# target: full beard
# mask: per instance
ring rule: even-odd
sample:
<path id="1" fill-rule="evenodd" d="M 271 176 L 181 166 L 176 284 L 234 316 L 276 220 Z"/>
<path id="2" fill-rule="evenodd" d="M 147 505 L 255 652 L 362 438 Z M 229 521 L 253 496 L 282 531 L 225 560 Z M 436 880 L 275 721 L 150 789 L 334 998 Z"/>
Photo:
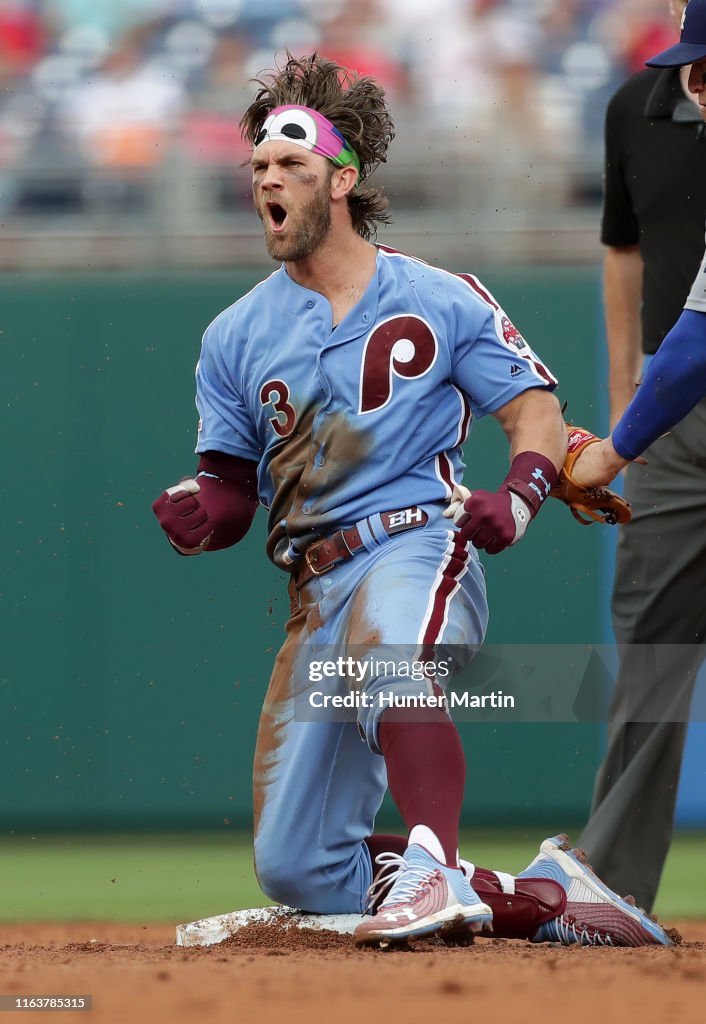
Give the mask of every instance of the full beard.
<path id="1" fill-rule="evenodd" d="M 262 214 L 258 213 L 265 224 L 265 242 L 269 256 L 277 261 L 294 262 L 310 256 L 324 240 L 331 226 L 331 218 L 328 182 L 305 203 L 296 213 L 297 225 L 288 226 L 287 238 L 271 233 Z M 292 211 L 289 215 L 290 223 L 292 219 Z"/>

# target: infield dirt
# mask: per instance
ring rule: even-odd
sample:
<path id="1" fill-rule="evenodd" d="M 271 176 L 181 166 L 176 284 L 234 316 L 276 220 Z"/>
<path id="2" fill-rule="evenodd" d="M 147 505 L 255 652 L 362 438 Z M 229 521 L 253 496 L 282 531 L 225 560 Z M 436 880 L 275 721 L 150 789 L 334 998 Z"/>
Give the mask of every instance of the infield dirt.
<path id="1" fill-rule="evenodd" d="M 672 948 L 619 949 L 534 946 L 524 942 L 479 939 L 469 948 L 449 948 L 422 942 L 409 951 L 387 952 L 353 949 L 348 937 L 327 933 L 292 933 L 266 926 L 251 927 L 225 944 L 204 948 L 176 948 L 172 926 L 86 923 L 0 925 L 0 995 L 92 995 L 93 1011 L 22 1011 L 23 1016 L 95 1024 L 173 1024 L 177 1022 L 280 1022 L 310 1024 L 317 1021 L 440 1024 L 485 1020 L 497 1024 L 565 1019 L 600 1024 L 635 1021 L 641 1024 L 701 1024 L 706 1018 L 706 922 L 679 923 L 684 943 Z"/>

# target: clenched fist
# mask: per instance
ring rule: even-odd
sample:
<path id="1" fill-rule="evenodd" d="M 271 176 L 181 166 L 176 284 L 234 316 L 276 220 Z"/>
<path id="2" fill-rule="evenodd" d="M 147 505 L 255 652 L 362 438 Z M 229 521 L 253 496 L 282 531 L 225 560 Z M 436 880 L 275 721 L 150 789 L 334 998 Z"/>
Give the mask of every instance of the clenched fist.
<path id="1" fill-rule="evenodd" d="M 252 462 L 222 453 L 207 453 L 201 457 L 197 478 L 186 478 L 163 492 L 152 504 L 153 511 L 174 549 L 182 555 L 199 555 L 205 550 L 213 551 L 231 546 L 243 537 L 251 524 L 257 505 L 256 465 Z"/>
<path id="2" fill-rule="evenodd" d="M 208 514 L 197 497 L 201 490 L 199 483 L 193 478 L 187 478 L 163 492 L 153 503 L 152 508 L 161 526 L 173 547 L 182 555 L 198 555 L 207 547 L 213 533 L 213 527 L 209 520 Z"/>
<path id="3" fill-rule="evenodd" d="M 462 485 L 455 484 L 450 503 L 442 515 L 452 519 L 459 528 L 463 540 L 472 542 L 477 549 L 484 549 L 490 554 L 496 554 L 517 543 L 524 535 L 529 524 L 541 507 L 557 479 L 557 469 L 547 457 L 537 452 L 525 451 L 516 456 L 504 481 L 496 492 L 484 490 L 471 491 Z"/>
<path id="4" fill-rule="evenodd" d="M 442 515 L 452 519 L 459 528 L 463 540 L 472 542 L 477 549 L 484 549 L 490 554 L 496 554 L 518 542 L 523 536 L 532 517 L 530 507 L 516 494 L 508 490 L 493 492 L 479 490 L 472 492 L 462 485 L 456 485 L 449 505 Z"/>

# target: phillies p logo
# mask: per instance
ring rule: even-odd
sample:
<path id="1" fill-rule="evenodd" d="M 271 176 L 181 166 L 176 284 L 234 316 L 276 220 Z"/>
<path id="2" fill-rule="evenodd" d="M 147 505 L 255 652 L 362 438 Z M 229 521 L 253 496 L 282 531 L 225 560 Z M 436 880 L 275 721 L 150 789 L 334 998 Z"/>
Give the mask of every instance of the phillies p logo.
<path id="1" fill-rule="evenodd" d="M 413 379 L 421 378 L 431 369 L 436 360 L 438 352 L 438 342 L 430 325 L 420 317 L 409 315 L 399 315 L 390 318 L 377 325 L 365 341 L 360 381 L 359 413 L 363 415 L 386 407 L 392 396 L 394 377 Z"/>

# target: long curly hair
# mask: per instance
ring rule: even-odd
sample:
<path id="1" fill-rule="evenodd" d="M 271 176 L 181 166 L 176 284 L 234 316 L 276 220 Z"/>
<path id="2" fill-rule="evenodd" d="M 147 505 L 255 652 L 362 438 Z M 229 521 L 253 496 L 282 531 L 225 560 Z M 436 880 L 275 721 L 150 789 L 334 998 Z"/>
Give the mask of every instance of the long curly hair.
<path id="1" fill-rule="evenodd" d="M 395 134 L 394 125 L 386 103 L 384 90 L 369 76 L 362 76 L 316 54 L 297 58 L 288 52 L 285 65 L 254 81 L 261 87 L 241 119 L 240 126 L 243 138 L 252 145 L 269 113 L 278 106 L 293 104 L 307 106 L 320 112 L 340 131 L 357 153 L 361 166 L 358 185 L 346 196 L 353 226 L 365 240 L 375 238 L 377 225 L 391 221 L 387 199 L 380 189 L 361 186 L 381 163 L 386 162 L 388 147 Z"/>

